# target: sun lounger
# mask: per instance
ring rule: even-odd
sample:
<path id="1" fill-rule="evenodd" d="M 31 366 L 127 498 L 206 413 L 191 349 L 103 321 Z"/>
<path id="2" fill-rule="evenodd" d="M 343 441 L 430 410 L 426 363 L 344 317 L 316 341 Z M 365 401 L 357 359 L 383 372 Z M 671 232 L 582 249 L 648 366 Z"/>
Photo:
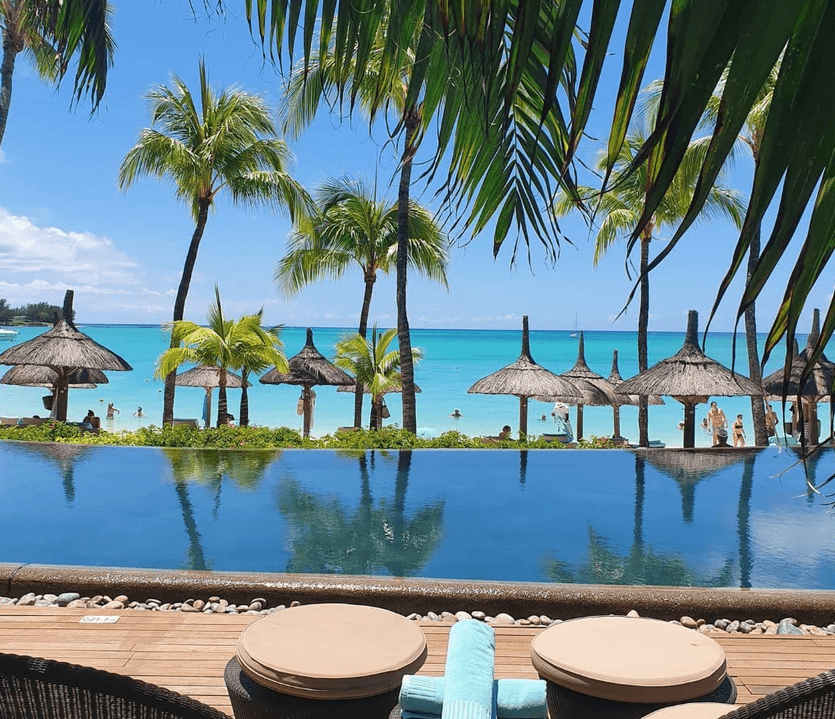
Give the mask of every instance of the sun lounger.
<path id="1" fill-rule="evenodd" d="M 225 714 L 176 692 L 125 676 L 91 668 L 45 659 L 0 653 L 0 715 L 5 719 L 74 719 L 80 716 L 102 719 L 228 719 Z"/>
<path id="2" fill-rule="evenodd" d="M 4 417 L 0 417 L 0 425 L 6 426 L 10 426 L 12 425 L 16 426 L 18 424 L 19 418 Z"/>
<path id="3" fill-rule="evenodd" d="M 22 426 L 36 426 L 48 423 L 53 420 L 49 418 L 29 417 L 20 418 L 19 424 Z"/>
<path id="4" fill-rule="evenodd" d="M 200 427 L 199 421 L 196 419 L 176 419 L 176 418 L 172 420 L 172 426 L 182 425 L 189 426 L 196 428 Z"/>

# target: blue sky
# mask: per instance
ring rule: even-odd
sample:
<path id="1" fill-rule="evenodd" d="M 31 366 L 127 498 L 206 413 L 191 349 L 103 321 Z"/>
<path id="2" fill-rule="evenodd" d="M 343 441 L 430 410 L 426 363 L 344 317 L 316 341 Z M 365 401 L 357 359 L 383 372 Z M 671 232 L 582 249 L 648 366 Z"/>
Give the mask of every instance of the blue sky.
<path id="1" fill-rule="evenodd" d="M 14 305 L 45 300 L 60 304 L 66 287 L 75 289 L 77 320 L 92 323 L 156 323 L 169 320 L 193 224 L 188 209 L 176 200 L 168 183 L 143 179 L 123 194 L 116 186 L 119 163 L 151 120 L 144 96 L 152 86 L 168 82 L 172 72 L 196 88 L 199 56 L 204 56 L 213 87 L 235 85 L 262 95 L 276 108 L 281 96 L 281 79 L 250 37 L 241 0 L 226 3 L 232 12 L 221 18 L 192 15 L 187 3 L 125 0 L 114 3 L 113 32 L 118 46 L 103 104 L 92 117 L 85 103 L 69 113 L 71 83 L 57 91 L 39 80 L 25 57 L 18 57 L 12 105 L 0 156 L 0 295 Z M 530 267 L 524 257 L 511 269 L 509 246 L 494 262 L 489 232 L 452 248 L 449 291 L 411 275 L 409 282 L 409 314 L 412 327 L 517 328 L 524 313 L 536 329 L 570 328 L 576 311 L 584 329 L 633 330 L 637 319 L 637 301 L 615 322 L 632 286 L 625 272 L 623 245 L 614 248 L 597 269 L 592 266 L 592 241 L 580 218 L 567 219 L 564 226 L 576 246 L 564 245 L 558 262 L 552 267 L 534 247 Z M 354 326 L 362 298 L 362 278 L 356 271 L 340 281 L 315 284 L 289 302 L 279 295 L 271 278 L 291 227 L 286 217 L 236 208 L 222 198 L 208 221 L 186 307 L 186 318 L 202 321 L 218 282 L 227 314 L 236 315 L 264 307 L 266 322 L 294 326 Z M 651 331 L 683 331 L 691 307 L 706 317 L 737 238 L 729 223 L 719 222 L 694 227 L 667 261 L 651 275 Z M 339 118 L 323 114 L 299 141 L 293 143 L 295 177 L 311 190 L 325 178 L 347 174 L 377 180 L 381 195 L 396 196 L 396 155 L 381 124 L 370 134 L 364 117 Z M 621 57 L 613 53 L 590 129 L 590 134 L 605 138 Z M 382 326 L 395 324 L 394 278 L 378 279 L 371 315 Z M 773 317 L 790 267 L 786 264 L 760 301 L 761 329 Z M 713 328 L 731 330 L 739 285 L 720 309 Z M 739 162 L 727 182 L 746 194 L 750 183 L 750 161 Z M 600 143 L 587 138 L 579 155 L 592 162 Z M 416 184 L 412 194 L 426 204 L 432 204 L 433 190 Z M 813 293 L 814 306 L 826 306 L 831 289 Z M 647 82 L 661 74 L 658 56 L 651 65 Z"/>

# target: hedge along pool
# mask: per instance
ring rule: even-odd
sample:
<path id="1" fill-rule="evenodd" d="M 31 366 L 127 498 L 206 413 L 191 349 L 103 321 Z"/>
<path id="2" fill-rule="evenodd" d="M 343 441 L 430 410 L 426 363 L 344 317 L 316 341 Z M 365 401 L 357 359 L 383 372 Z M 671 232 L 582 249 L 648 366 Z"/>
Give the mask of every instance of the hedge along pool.
<path id="1" fill-rule="evenodd" d="M 365 574 L 459 579 L 772 588 L 835 589 L 835 521 L 824 497 L 809 490 L 794 452 L 775 449 L 629 452 L 617 450 L 445 450 L 342 452 L 323 450 L 189 450 L 0 442 L 0 562 L 243 571 Z M 812 481 L 822 482 L 835 468 L 831 450 L 808 465 Z"/>

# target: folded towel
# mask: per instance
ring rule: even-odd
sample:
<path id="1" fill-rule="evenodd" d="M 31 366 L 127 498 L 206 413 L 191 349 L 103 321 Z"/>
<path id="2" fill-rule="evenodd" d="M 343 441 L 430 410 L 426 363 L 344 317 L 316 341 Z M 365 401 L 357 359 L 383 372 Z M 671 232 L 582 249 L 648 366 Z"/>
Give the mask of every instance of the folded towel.
<path id="1" fill-rule="evenodd" d="M 495 638 L 493 629 L 488 625 L 477 620 L 463 620 L 453 625 L 450 631 L 445 672 L 445 682 L 443 704 L 440 715 L 442 719 L 496 719 L 496 700 L 493 677 L 494 670 Z"/>
<path id="2" fill-rule="evenodd" d="M 544 680 L 518 679 L 506 678 L 494 680 L 496 694 L 497 714 L 498 719 L 546 719 L 547 715 L 546 684 Z M 413 675 L 405 675 L 403 679 L 400 695 L 400 706 L 404 719 L 427 719 L 440 716 L 443 702 L 446 683 L 444 677 L 432 677 Z"/>

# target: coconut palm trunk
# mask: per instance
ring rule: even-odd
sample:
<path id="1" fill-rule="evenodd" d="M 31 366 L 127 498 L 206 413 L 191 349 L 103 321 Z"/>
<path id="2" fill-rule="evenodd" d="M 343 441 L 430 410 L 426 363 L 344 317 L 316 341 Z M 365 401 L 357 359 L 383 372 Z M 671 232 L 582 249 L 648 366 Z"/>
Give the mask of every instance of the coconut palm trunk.
<path id="1" fill-rule="evenodd" d="M 638 359 L 639 373 L 648 369 L 648 328 L 649 306 L 649 279 L 648 272 L 650 239 L 652 234 L 652 224 L 651 222 L 642 230 L 640 252 L 640 300 L 637 338 L 638 346 Z M 638 416 L 639 434 L 639 445 L 643 447 L 649 447 L 648 418 L 648 404 L 646 396 L 641 396 L 639 400 Z"/>
<path id="2" fill-rule="evenodd" d="M 211 198 L 200 198 L 198 202 L 199 208 L 196 226 L 188 250 L 175 302 L 173 314 L 173 321 L 183 320 L 185 304 L 198 253 L 199 247 L 205 228 L 211 203 Z M 170 425 L 174 418 L 174 409 L 176 370 L 168 374 L 165 379 L 163 415 L 162 421 L 163 426 Z M 171 347 L 175 346 L 173 339 Z"/>
<path id="3" fill-rule="evenodd" d="M 225 368 L 221 367 L 219 369 L 218 381 L 219 385 L 218 408 L 216 426 L 219 427 L 226 424 L 227 420 L 228 407 L 226 390 L 227 388 L 227 376 Z"/>
<path id="4" fill-rule="evenodd" d="M 751 303 L 744 315 L 749 376 L 754 382 L 760 383 L 762 379 L 762 374 L 757 343 L 756 313 L 755 304 Z M 751 396 L 752 423 L 754 430 L 754 446 L 768 446 L 768 436 L 766 428 L 764 405 L 762 397 Z M 760 231 L 758 227 L 752 235 L 748 258 L 746 282 L 750 283 L 759 258 L 760 248 Z"/>
<path id="5" fill-rule="evenodd" d="M 414 371 L 410 333 L 407 311 L 407 287 L 409 204 L 412 163 L 415 152 L 413 142 L 419 123 L 419 110 L 413 106 L 404 112 L 405 135 L 398 195 L 398 240 L 396 285 L 397 309 L 397 322 L 402 388 L 402 427 L 412 433 L 417 433 L 416 409 L 414 380 Z"/>
<path id="6" fill-rule="evenodd" d="M 239 412 L 238 425 L 242 427 L 248 427 L 248 394 L 247 390 L 249 370 L 241 370 L 242 383 L 240 407 Z"/>
<path id="7" fill-rule="evenodd" d="M 16 23 L 12 22 L 10 18 L 6 16 L 2 36 L 2 66 L 0 66 L 0 146 L 5 132 L 12 94 L 12 80 L 17 56 L 24 48 L 23 38 L 14 30 Z"/>
<path id="8" fill-rule="evenodd" d="M 365 285 L 363 301 L 359 322 L 358 332 L 365 340 L 367 337 L 367 325 L 374 285 L 376 281 L 376 273 L 372 270 L 366 269 L 365 276 Z M 354 416 L 354 428 L 361 428 L 362 424 L 363 396 L 363 387 L 358 382 L 355 391 Z"/>

